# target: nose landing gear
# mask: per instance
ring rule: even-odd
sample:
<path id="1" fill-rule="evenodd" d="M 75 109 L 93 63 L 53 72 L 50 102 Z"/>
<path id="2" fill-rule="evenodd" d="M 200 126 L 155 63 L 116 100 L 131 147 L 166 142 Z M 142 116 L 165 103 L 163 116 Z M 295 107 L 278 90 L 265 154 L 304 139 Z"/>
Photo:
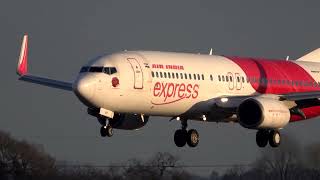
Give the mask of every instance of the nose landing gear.
<path id="1" fill-rule="evenodd" d="M 189 129 L 191 130 L 187 131 L 187 122 L 186 120 L 182 120 L 181 123 L 182 126 L 181 129 L 176 130 L 175 134 L 174 135 L 174 141 L 177 147 L 182 147 L 186 145 L 187 144 L 191 147 L 195 147 L 198 145 L 199 141 L 199 136 L 198 132 L 194 129 Z"/>
<path id="2" fill-rule="evenodd" d="M 112 126 L 108 123 L 107 124 L 108 120 L 108 119 L 104 117 L 98 117 L 98 120 L 101 125 L 102 125 L 100 129 L 100 133 L 101 137 L 106 137 L 106 136 L 110 137 L 113 136 L 113 130 Z"/>

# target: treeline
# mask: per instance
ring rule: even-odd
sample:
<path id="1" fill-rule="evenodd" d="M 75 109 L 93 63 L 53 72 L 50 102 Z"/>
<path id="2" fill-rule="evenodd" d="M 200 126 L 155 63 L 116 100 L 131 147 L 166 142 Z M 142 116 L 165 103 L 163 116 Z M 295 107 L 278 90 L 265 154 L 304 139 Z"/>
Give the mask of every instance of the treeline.
<path id="1" fill-rule="evenodd" d="M 308 179 L 320 179 L 320 144 L 313 144 L 303 149 L 293 140 L 285 136 L 283 138 L 286 143 L 281 145 L 279 149 L 263 149 L 260 156 L 250 167 L 236 166 L 231 168 L 220 174 L 214 169 L 213 169 L 210 177 L 205 178 L 197 176 L 183 168 L 178 158 L 168 153 L 157 153 L 152 157 L 145 161 L 134 159 L 130 160 L 125 164 L 121 164 L 111 165 L 107 167 L 81 166 L 74 166 L 67 163 L 63 164 L 58 162 L 43 150 L 42 146 L 14 139 L 8 133 L 0 132 L 0 180 L 33 180 L 42 179 L 53 180 L 57 179 L 62 180 L 140 180 L 194 180 L 198 179 L 205 180 L 240 180 L 244 179 L 249 180 L 254 180 L 258 179 L 263 180 L 271 179 L 275 180 Z"/>

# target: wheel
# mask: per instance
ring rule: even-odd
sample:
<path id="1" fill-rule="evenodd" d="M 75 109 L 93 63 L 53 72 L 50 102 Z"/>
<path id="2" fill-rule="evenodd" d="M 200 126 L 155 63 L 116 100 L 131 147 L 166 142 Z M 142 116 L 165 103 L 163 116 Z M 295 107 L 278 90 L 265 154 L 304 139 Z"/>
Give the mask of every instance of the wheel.
<path id="1" fill-rule="evenodd" d="M 182 129 L 179 129 L 178 131 L 177 129 L 174 135 L 174 141 L 177 147 L 181 147 L 185 146 L 185 145 L 187 142 L 187 131 Z"/>
<path id="2" fill-rule="evenodd" d="M 106 135 L 109 137 L 113 136 L 113 129 L 109 124 L 106 128 Z"/>
<path id="3" fill-rule="evenodd" d="M 268 143 L 268 136 L 269 134 L 267 130 L 258 130 L 256 134 L 256 142 L 259 147 L 265 147 Z"/>
<path id="4" fill-rule="evenodd" d="M 106 137 L 107 135 L 107 130 L 106 126 L 101 126 L 100 131 L 101 138 L 102 137 Z"/>
<path id="5" fill-rule="evenodd" d="M 198 132 L 194 129 L 192 129 L 188 131 L 187 136 L 187 144 L 191 147 L 196 147 L 198 145 L 199 141 L 199 136 Z"/>
<path id="6" fill-rule="evenodd" d="M 269 143 L 271 147 L 278 147 L 280 144 L 281 140 L 281 136 L 279 132 L 280 131 L 274 130 L 272 130 L 269 134 Z"/>

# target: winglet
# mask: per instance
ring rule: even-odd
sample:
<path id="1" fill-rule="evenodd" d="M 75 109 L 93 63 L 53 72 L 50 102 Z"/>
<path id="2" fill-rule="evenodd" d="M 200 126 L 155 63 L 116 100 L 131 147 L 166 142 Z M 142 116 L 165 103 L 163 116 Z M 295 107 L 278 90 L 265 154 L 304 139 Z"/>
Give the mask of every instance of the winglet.
<path id="1" fill-rule="evenodd" d="M 27 74 L 28 72 L 28 67 L 27 63 L 28 59 L 28 35 L 24 35 L 21 47 L 20 55 L 18 64 L 17 69 L 17 74 L 21 76 L 23 76 Z"/>

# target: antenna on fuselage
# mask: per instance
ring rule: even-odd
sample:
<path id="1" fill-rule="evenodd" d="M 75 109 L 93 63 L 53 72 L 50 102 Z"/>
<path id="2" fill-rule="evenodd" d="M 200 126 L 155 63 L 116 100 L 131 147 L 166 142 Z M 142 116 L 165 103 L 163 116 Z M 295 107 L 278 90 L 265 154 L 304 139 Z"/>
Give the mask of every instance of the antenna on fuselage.
<path id="1" fill-rule="evenodd" d="M 290 57 L 288 56 L 286 56 L 286 61 L 288 61 Z"/>
<path id="2" fill-rule="evenodd" d="M 209 55 L 213 55 L 213 49 L 211 48 L 209 52 Z"/>

